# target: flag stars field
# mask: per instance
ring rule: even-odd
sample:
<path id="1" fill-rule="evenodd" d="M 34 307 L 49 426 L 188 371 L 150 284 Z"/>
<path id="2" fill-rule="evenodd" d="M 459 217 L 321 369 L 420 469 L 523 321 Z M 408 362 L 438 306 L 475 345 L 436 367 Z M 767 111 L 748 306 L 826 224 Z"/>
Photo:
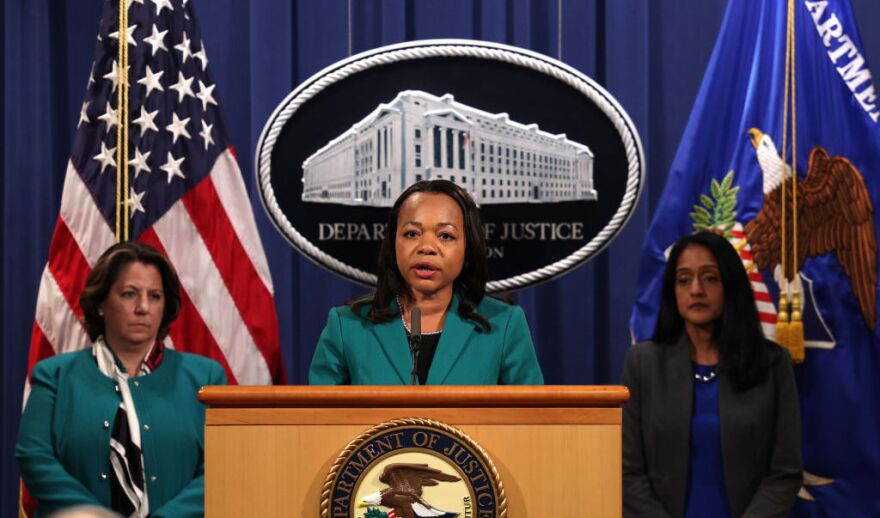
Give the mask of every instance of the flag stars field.
<path id="1" fill-rule="evenodd" d="M 152 56 L 154 56 L 158 50 L 168 50 L 163 40 L 165 36 L 168 32 L 168 30 L 163 31 L 159 31 L 156 25 L 153 23 L 152 30 L 152 34 L 144 39 L 144 42 L 148 44 L 152 47 Z"/>
<path id="2" fill-rule="evenodd" d="M 193 77 L 186 78 L 181 70 L 178 74 L 178 82 L 170 86 L 169 88 L 178 92 L 178 103 L 182 102 L 185 96 L 196 97 L 192 90 L 192 83 L 194 79 Z"/>
<path id="3" fill-rule="evenodd" d="M 181 63 L 186 64 L 187 59 L 192 59 L 194 55 L 191 48 L 191 40 L 187 37 L 186 33 L 183 33 L 181 43 L 174 46 L 174 49 L 181 52 Z"/>
<path id="4" fill-rule="evenodd" d="M 116 151 L 116 147 L 108 148 L 104 142 L 101 142 L 101 152 L 93 157 L 101 164 L 99 171 L 102 175 L 107 167 L 116 168 L 116 163 L 114 158 Z"/>
<path id="5" fill-rule="evenodd" d="M 133 35 L 134 30 L 137 28 L 137 24 L 128 27 L 127 31 L 127 41 L 129 45 L 136 47 L 137 43 Z M 119 32 L 118 30 L 109 34 L 109 37 L 118 40 L 119 36 Z"/>
<path id="6" fill-rule="evenodd" d="M 106 131 L 110 131 L 117 123 L 117 110 L 113 109 L 109 101 L 106 104 L 106 112 L 97 118 L 106 123 Z"/>
<path id="7" fill-rule="evenodd" d="M 155 4 L 156 8 L 156 15 L 159 16 L 163 8 L 166 8 L 174 12 L 174 8 L 169 0 L 150 0 Z"/>
<path id="8" fill-rule="evenodd" d="M 87 124 L 91 122 L 88 116 L 87 111 L 90 105 L 89 101 L 84 101 L 81 108 L 79 120 L 77 124 L 78 129 L 83 123 Z"/>
<path id="9" fill-rule="evenodd" d="M 150 169 L 146 161 L 150 158 L 151 150 L 144 153 L 141 153 L 139 149 L 135 147 L 135 158 L 129 161 L 129 165 L 134 166 L 134 178 L 137 179 L 140 173 L 142 172 L 151 173 Z"/>
<path id="10" fill-rule="evenodd" d="M 205 149 L 206 151 L 210 145 L 215 144 L 211 135 L 211 131 L 213 126 L 206 123 L 204 119 L 201 122 L 203 130 L 199 132 L 199 136 L 203 137 Z"/>
<path id="11" fill-rule="evenodd" d="M 103 76 L 103 78 L 110 80 L 112 84 L 111 92 L 113 92 L 117 89 L 119 82 L 119 72 L 117 62 L 113 60 L 111 71 Z M 126 74 L 127 72 L 130 67 L 126 67 Z"/>
<path id="12" fill-rule="evenodd" d="M 142 193 L 137 193 L 134 188 L 131 188 L 129 198 L 127 202 L 129 207 L 131 210 L 131 216 L 133 217 L 138 212 L 142 213 L 146 213 L 146 212 L 141 201 L 147 191 L 140 192 Z"/>
<path id="13" fill-rule="evenodd" d="M 192 55 L 201 62 L 201 67 L 204 72 L 207 67 L 208 63 L 208 59 L 204 48 L 204 44 L 205 43 L 201 42 L 201 50 Z"/>
<path id="14" fill-rule="evenodd" d="M 207 110 L 207 105 L 210 104 L 217 105 L 216 100 L 212 97 L 212 92 L 216 85 L 212 85 L 208 86 L 204 84 L 200 79 L 199 81 L 199 92 L 195 95 L 202 102 L 203 106 L 203 110 Z"/>
<path id="15" fill-rule="evenodd" d="M 148 113 L 145 108 L 141 106 L 139 117 L 133 120 L 132 123 L 138 125 L 140 128 L 140 136 L 142 137 L 148 130 L 157 131 L 159 130 L 154 121 L 158 113 L 158 109 Z"/>
<path id="16" fill-rule="evenodd" d="M 166 163 L 159 168 L 167 173 L 167 182 L 169 185 L 174 177 L 179 177 L 185 180 L 185 176 L 180 168 L 185 159 L 183 156 L 179 159 L 175 159 L 171 151 L 168 151 Z"/>
<path id="17" fill-rule="evenodd" d="M 148 97 L 155 89 L 163 93 L 164 88 L 160 82 L 160 79 L 164 73 L 164 69 L 154 73 L 151 69 L 148 64 L 145 69 L 145 75 L 136 82 L 146 87 L 146 92 L 145 97 Z"/>
<path id="18" fill-rule="evenodd" d="M 173 122 L 166 127 L 166 130 L 173 134 L 172 144 L 177 142 L 177 140 L 181 135 L 188 139 L 192 139 L 189 133 L 186 129 L 186 125 L 190 122 L 190 117 L 180 120 L 176 112 L 172 114 Z"/>

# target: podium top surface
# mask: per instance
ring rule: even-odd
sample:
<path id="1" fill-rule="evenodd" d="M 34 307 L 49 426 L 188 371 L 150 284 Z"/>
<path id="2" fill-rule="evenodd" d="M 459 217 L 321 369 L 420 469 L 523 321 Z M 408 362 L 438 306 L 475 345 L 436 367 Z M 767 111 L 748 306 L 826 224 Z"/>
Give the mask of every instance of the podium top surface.
<path id="1" fill-rule="evenodd" d="M 582 385 L 532 386 L 511 386 L 213 386 L 203 387 L 199 392 L 199 400 L 215 408 L 273 407 L 280 408 L 310 408 L 327 407 L 344 408 L 367 407 L 375 408 L 412 407 L 456 408 L 471 407 L 498 407 L 537 408 L 560 407 L 574 408 L 585 407 L 617 407 L 629 400 L 629 390 L 622 386 L 586 386 Z"/>

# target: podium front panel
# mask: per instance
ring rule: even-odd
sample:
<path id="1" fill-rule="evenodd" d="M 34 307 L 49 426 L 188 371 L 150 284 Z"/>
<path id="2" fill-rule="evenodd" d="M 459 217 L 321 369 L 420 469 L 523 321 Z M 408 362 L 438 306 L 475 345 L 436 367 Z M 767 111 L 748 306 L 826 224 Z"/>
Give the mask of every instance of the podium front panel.
<path id="1" fill-rule="evenodd" d="M 370 427 L 398 418 L 420 418 L 436 420 L 460 429 L 483 447 L 499 472 L 507 501 L 507 517 L 545 516 L 589 516 L 614 517 L 622 515 L 621 470 L 621 409 L 616 407 L 515 407 L 489 408 L 469 406 L 460 408 L 412 407 L 387 408 L 381 407 L 284 408 L 242 406 L 208 409 L 206 428 L 206 515 L 210 517 L 274 516 L 319 516 L 322 490 L 326 478 L 342 449 Z"/>

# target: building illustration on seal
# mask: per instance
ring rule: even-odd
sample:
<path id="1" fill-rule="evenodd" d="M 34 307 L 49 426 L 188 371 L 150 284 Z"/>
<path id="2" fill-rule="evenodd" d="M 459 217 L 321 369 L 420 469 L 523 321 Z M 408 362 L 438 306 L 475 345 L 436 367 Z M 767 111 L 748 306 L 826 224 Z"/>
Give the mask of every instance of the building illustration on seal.
<path id="1" fill-rule="evenodd" d="M 465 188 L 479 204 L 530 203 L 548 203 L 566 201 L 597 200 L 597 193 L 593 185 L 593 153 L 586 145 L 569 140 L 564 133 L 556 135 L 540 130 L 536 124 L 524 124 L 511 120 L 506 113 L 493 114 L 458 102 L 448 93 L 440 97 L 418 90 L 401 91 L 390 103 L 380 104 L 369 114 L 303 161 L 303 201 L 379 207 L 389 207 L 406 187 L 420 180 L 447 179 Z"/>

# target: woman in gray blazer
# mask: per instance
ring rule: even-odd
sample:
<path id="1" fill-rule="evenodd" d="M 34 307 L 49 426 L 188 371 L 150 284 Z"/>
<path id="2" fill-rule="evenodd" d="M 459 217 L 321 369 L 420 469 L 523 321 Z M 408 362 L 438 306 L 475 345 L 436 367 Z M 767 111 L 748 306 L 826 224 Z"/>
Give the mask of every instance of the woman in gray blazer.
<path id="1" fill-rule="evenodd" d="M 652 341 L 629 348 L 621 381 L 632 394 L 623 412 L 624 517 L 783 517 L 794 503 L 802 478 L 798 397 L 788 352 L 764 338 L 749 281 L 739 255 L 724 237 L 703 231 L 683 238 L 672 247 L 663 279 L 661 307 Z"/>

